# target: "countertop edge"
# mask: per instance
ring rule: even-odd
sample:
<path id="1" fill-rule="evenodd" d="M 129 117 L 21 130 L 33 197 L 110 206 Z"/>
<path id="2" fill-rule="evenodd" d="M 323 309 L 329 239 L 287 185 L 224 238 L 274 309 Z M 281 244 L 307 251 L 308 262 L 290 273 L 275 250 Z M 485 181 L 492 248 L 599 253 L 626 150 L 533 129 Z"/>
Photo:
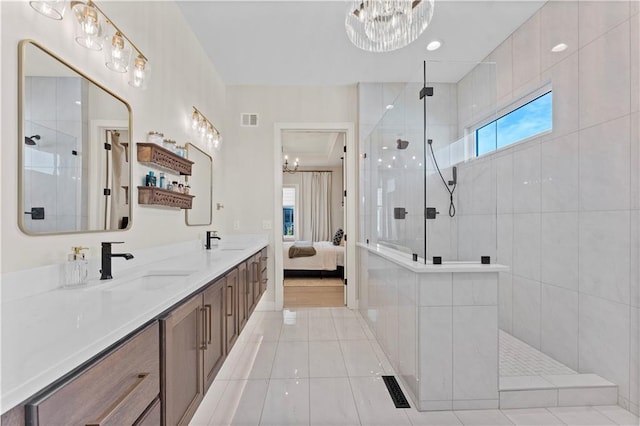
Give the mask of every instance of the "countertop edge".
<path id="1" fill-rule="evenodd" d="M 509 267 L 501 264 L 481 264 L 479 261 L 475 262 L 470 261 L 466 262 L 445 262 L 441 265 L 427 264 L 412 261 L 411 259 L 405 258 L 400 255 L 395 251 L 375 245 L 369 245 L 358 241 L 357 246 L 394 263 L 411 271 L 418 274 L 429 273 L 480 273 L 503 272 L 509 271 Z"/>

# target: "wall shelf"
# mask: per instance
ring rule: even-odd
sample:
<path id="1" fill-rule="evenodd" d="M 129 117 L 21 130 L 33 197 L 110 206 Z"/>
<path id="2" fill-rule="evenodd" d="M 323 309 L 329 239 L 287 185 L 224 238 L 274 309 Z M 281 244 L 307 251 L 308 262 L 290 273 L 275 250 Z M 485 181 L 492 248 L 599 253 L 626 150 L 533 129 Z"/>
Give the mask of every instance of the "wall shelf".
<path id="1" fill-rule="evenodd" d="M 139 162 L 152 167 L 157 167 L 165 169 L 171 172 L 178 173 L 181 175 L 191 176 L 192 166 L 194 162 L 180 156 L 165 148 L 153 143 L 137 143 L 137 157 Z"/>
<path id="2" fill-rule="evenodd" d="M 138 186 L 138 204 L 143 205 L 159 205 L 184 209 L 192 209 L 192 201 L 195 196 L 159 188 L 158 187 Z"/>

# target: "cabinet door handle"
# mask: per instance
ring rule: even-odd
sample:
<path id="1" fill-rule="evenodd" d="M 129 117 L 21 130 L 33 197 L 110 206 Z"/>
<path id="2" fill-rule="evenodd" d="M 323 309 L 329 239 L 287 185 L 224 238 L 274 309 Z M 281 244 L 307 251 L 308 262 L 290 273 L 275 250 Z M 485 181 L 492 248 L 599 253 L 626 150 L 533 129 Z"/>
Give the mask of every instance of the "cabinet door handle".
<path id="1" fill-rule="evenodd" d="M 208 336 L 207 344 L 211 344 L 212 342 L 212 305 L 208 304 L 205 304 L 205 309 L 207 312 L 208 320 L 207 324 Z"/>
<path id="2" fill-rule="evenodd" d="M 145 380 L 148 377 L 149 373 L 142 373 L 137 375 L 137 379 L 126 391 L 126 392 L 116 399 L 107 409 L 100 417 L 99 419 L 94 422 L 90 422 L 85 426 L 101 426 L 106 424 L 108 420 L 125 402 Z"/>
<path id="3" fill-rule="evenodd" d="M 202 323 L 202 343 L 200 348 L 204 350 L 208 349 L 207 348 L 207 327 L 208 329 L 207 322 L 207 315 L 205 314 L 206 310 L 205 308 L 200 308 Z"/>
<path id="4" fill-rule="evenodd" d="M 226 311 L 226 313 L 227 317 L 231 317 L 233 315 L 233 305 L 232 307 L 233 301 L 233 286 L 229 285 L 227 287 L 228 294 L 232 294 L 231 295 L 232 300 L 231 303 L 227 303 Z M 229 312 L 229 307 L 231 307 L 232 311 L 230 314 Z M 228 296 L 227 298 L 227 302 L 228 302 Z"/>

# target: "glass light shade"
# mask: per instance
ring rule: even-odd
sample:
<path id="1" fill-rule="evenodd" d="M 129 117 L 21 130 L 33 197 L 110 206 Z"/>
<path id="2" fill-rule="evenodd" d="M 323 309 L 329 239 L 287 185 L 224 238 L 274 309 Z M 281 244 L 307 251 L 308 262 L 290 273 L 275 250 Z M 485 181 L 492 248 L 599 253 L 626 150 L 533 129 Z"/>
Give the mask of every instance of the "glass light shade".
<path id="1" fill-rule="evenodd" d="M 195 110 L 192 115 L 191 124 L 191 128 L 194 129 L 194 130 L 199 128 L 200 120 L 200 116 Z"/>
<path id="2" fill-rule="evenodd" d="M 145 89 L 149 78 L 149 67 L 146 59 L 142 56 L 138 55 L 133 62 L 133 64 L 130 68 L 130 77 L 129 84 L 133 87 L 138 88 Z"/>
<path id="3" fill-rule="evenodd" d="M 207 124 L 206 120 L 202 119 L 200 122 L 198 130 L 203 136 L 206 133 L 207 129 Z"/>
<path id="4" fill-rule="evenodd" d="M 102 24 L 100 21 L 100 16 L 97 9 L 90 4 L 79 2 L 72 2 L 72 9 L 76 18 L 76 41 L 83 47 L 93 50 L 101 50 L 103 45 L 103 31 Z"/>
<path id="5" fill-rule="evenodd" d="M 108 38 L 108 45 L 105 49 L 105 64 L 111 71 L 123 73 L 127 72 L 131 53 L 131 50 L 124 38 L 118 31 L 114 35 Z"/>
<path id="6" fill-rule="evenodd" d="M 345 25 L 347 34 L 352 43 L 359 48 L 371 52 L 386 52 L 396 50 L 406 46 L 415 40 L 422 34 L 429 24 L 433 14 L 434 0 L 354 0 L 347 11 Z"/>
<path id="7" fill-rule="evenodd" d="M 32 8 L 40 13 L 45 16 L 52 19 L 59 20 L 63 19 L 66 8 L 65 0 L 34 1 L 29 3 Z"/>

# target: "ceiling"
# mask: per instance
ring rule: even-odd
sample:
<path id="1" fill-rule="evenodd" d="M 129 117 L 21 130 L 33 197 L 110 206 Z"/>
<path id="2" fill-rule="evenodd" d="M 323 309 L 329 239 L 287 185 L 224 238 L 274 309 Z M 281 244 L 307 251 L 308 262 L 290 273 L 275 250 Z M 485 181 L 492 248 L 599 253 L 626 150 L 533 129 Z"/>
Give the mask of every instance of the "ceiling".
<path id="1" fill-rule="evenodd" d="M 281 135 L 283 155 L 288 155 L 288 160 L 291 167 L 298 157 L 300 160 L 300 167 L 333 167 L 342 165 L 342 158 L 344 142 L 344 133 L 328 131 L 283 130 Z"/>
<path id="2" fill-rule="evenodd" d="M 360 50 L 348 40 L 344 26 L 345 14 L 349 3 L 344 1 L 240 1 L 186 1 L 179 0 L 178 4 L 204 49 L 227 85 L 345 85 L 360 82 L 399 82 L 422 81 L 422 60 L 446 61 L 439 66 L 428 68 L 428 81 L 433 82 L 456 82 L 472 68 L 472 63 L 483 59 L 544 4 L 543 0 L 512 0 L 482 1 L 436 0 L 432 22 L 423 34 L 407 47 L 389 53 L 371 53 Z M 435 52 L 426 52 L 426 43 L 437 38 L 445 43 Z"/>

